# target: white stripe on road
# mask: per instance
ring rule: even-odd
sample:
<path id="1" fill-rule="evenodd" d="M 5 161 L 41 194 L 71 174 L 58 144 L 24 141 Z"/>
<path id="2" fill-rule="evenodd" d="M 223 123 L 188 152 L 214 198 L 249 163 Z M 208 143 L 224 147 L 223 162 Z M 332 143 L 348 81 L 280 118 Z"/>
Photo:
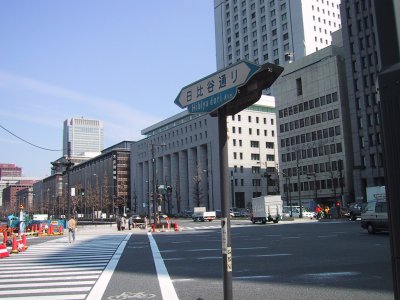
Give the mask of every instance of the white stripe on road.
<path id="1" fill-rule="evenodd" d="M 73 287 L 71 288 L 53 288 L 49 289 L 49 288 L 38 289 L 34 289 L 14 290 L 8 290 L 0 291 L 0 296 L 7 295 L 29 294 L 39 294 L 43 293 L 43 294 L 67 292 L 86 292 L 90 291 L 91 287 Z M 15 297 L 11 299 L 16 299 Z M 38 297 L 40 296 L 36 296 L 34 297 Z M 32 295 L 31 298 L 29 299 L 32 299 Z"/>
<path id="2" fill-rule="evenodd" d="M 60 276 L 75 275 L 78 273 L 76 271 L 72 272 L 63 272 L 61 273 L 57 271 L 53 274 L 50 272 L 46 272 L 47 277 L 48 276 L 52 274 L 53 276 L 50 278 L 57 278 L 57 276 L 62 277 Z M 78 270 L 80 275 L 99 274 L 102 272 L 102 268 L 97 268 L 100 270 L 94 271 L 87 271 L 82 269 Z M 20 278 L 22 274 L 13 272 L 12 274 L 0 275 L 0 279 L 3 278 Z M 43 272 L 41 269 L 40 272 L 36 274 L 29 273 L 29 278 L 36 277 L 43 277 Z M 65 269 L 60 269 L 60 271 L 61 271 Z M 93 276 L 98 276 L 96 275 L 95 275 Z"/>
<path id="3" fill-rule="evenodd" d="M 28 278 L 9 278 L 2 280 L 1 279 L 1 284 L 5 284 L 17 282 L 26 282 L 28 281 L 32 283 L 33 282 L 53 281 L 57 280 L 57 279 L 57 277 L 43 277 L 43 274 L 40 274 L 40 278 L 33 278 L 29 273 L 29 280 Z M 64 281 L 71 280 L 96 279 L 100 276 L 99 275 L 95 275 L 71 276 L 63 276 L 66 274 L 62 274 L 64 275 L 58 277 L 58 280 L 59 279 Z M 18 274 L 18 277 L 22 275 Z"/>
<path id="4" fill-rule="evenodd" d="M 62 282 L 61 280 L 59 281 L 47 282 L 21 283 L 16 283 L 8 284 L 6 288 L 10 289 L 21 288 L 26 288 L 45 287 L 59 286 L 88 285 L 93 285 L 95 282 L 95 280 L 91 280 L 71 282 Z M 64 278 L 61 279 L 64 280 Z M 4 283 L 3 281 L 2 284 Z"/>
<path id="5" fill-rule="evenodd" d="M 81 300 L 85 299 L 86 295 L 87 294 L 68 294 L 64 295 L 56 295 L 46 296 L 42 295 L 40 296 L 40 300 Z M 32 296 L 28 296 L 26 297 L 17 297 L 19 298 L 11 297 L 3 297 L 0 299 L 5 300 L 32 300 Z M 37 298 L 36 295 L 35 298 Z"/>
<path id="6" fill-rule="evenodd" d="M 67 268 L 69 272 L 70 271 L 81 272 L 85 272 L 89 270 L 103 270 L 104 266 L 104 263 L 99 266 L 91 266 L 90 264 L 87 266 L 79 266 L 79 268 L 76 267 L 72 268 Z M 54 272 L 62 272 L 66 270 L 66 268 L 51 268 L 53 269 L 48 269 L 46 270 L 46 274 L 48 274 Z M 39 273 L 39 272 L 43 274 L 43 270 L 45 267 L 43 268 L 31 269 L 29 270 L 29 274 L 35 273 Z M 6 275 L 8 276 L 12 276 L 16 273 L 15 270 L 3 271 L 2 267 L 1 274 L 11 273 L 10 274 L 12 275 Z M 0 278 L 5 276 L 1 275 L 0 274 Z M 19 268 L 21 269 L 26 270 L 26 266 L 25 269 L 23 268 Z"/>
<path id="7" fill-rule="evenodd" d="M 101 299 L 106 289 L 120 258 L 126 245 L 132 234 L 133 233 L 129 233 L 121 243 L 100 277 L 87 297 L 86 300 L 96 300 Z"/>
<path id="8" fill-rule="evenodd" d="M 158 278 L 161 291 L 163 300 L 179 300 L 165 265 L 162 257 L 155 240 L 150 232 L 147 233 L 149 239 L 152 252 Z"/>

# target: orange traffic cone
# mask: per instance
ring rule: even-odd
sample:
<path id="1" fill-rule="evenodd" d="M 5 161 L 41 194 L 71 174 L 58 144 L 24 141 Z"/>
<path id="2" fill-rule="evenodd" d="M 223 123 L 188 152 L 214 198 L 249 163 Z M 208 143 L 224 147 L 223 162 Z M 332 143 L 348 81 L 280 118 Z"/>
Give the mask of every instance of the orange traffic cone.
<path id="1" fill-rule="evenodd" d="M 63 227 L 61 226 L 59 226 L 59 234 L 62 235 L 63 233 Z"/>
<path id="2" fill-rule="evenodd" d="M 0 243 L 0 258 L 10 257 L 9 256 L 9 251 L 8 253 L 6 245 L 1 245 Z"/>
<path id="3" fill-rule="evenodd" d="M 155 224 L 152 224 L 152 232 L 155 232 L 156 231 L 156 227 Z"/>
<path id="4" fill-rule="evenodd" d="M 24 247 L 24 250 L 27 250 L 28 249 L 26 236 L 27 235 L 23 234 L 22 239 L 22 243 Z"/>
<path id="5" fill-rule="evenodd" d="M 18 245 L 17 240 L 15 236 L 13 236 L 12 249 L 11 253 L 16 254 L 20 253 L 19 252 L 18 249 Z"/>

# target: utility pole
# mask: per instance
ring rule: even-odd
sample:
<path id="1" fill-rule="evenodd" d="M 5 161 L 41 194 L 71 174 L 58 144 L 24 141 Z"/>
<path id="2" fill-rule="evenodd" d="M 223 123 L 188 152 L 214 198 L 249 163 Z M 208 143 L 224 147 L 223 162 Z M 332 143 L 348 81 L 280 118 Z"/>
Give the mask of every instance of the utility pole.
<path id="1" fill-rule="evenodd" d="M 301 218 L 303 217 L 302 210 L 301 190 L 300 177 L 300 172 L 299 159 L 300 151 L 298 150 L 296 151 L 297 169 L 297 174 L 298 190 L 298 194 L 300 209 L 300 213 L 299 218 Z"/>

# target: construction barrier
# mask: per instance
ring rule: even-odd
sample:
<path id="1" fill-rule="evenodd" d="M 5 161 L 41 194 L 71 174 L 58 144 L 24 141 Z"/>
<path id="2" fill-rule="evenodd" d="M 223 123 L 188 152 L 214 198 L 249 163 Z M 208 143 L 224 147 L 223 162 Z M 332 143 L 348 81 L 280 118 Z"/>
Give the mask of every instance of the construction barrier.
<path id="1" fill-rule="evenodd" d="M 8 251 L 6 245 L 1 245 L 0 243 L 0 258 L 10 257 L 8 256 L 10 256 Z"/>

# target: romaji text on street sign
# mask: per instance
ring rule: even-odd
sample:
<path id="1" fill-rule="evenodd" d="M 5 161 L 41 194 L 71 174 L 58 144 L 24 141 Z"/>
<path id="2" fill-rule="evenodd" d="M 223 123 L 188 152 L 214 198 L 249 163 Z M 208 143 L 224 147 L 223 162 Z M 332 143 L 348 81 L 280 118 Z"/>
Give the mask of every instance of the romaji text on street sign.
<path id="1" fill-rule="evenodd" d="M 183 88 L 175 100 L 175 104 L 182 108 L 188 107 L 189 113 L 199 113 L 212 112 L 235 98 L 238 88 L 246 84 L 253 74 L 257 72 L 261 67 L 246 61 L 241 61 L 222 70 L 216 72 L 206 77 Z"/>

